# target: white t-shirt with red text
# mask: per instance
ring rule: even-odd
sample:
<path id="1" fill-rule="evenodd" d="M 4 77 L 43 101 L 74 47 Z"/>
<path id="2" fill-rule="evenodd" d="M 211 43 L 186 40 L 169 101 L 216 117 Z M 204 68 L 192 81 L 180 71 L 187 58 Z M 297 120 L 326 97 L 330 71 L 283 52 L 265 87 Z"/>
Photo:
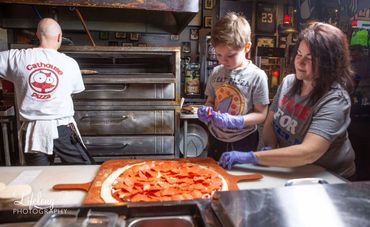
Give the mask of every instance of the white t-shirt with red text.
<path id="1" fill-rule="evenodd" d="M 39 120 L 52 120 L 74 116 L 74 111 L 71 94 L 82 92 L 85 88 L 83 82 L 79 66 L 75 60 L 69 57 L 64 54 L 52 49 L 38 48 L 29 48 L 31 49 L 13 50 L 0 52 L 0 77 L 10 81 L 14 83 L 18 109 L 22 120 L 28 121 Z"/>

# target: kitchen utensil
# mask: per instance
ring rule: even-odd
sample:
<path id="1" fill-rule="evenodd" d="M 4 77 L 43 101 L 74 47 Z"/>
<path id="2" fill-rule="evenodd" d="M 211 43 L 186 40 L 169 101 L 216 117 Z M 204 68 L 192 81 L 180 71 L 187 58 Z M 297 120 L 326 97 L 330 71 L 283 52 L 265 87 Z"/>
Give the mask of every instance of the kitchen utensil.
<path id="1" fill-rule="evenodd" d="M 197 124 L 193 123 L 192 123 L 188 125 L 187 136 L 187 151 L 186 153 L 187 157 L 198 157 L 202 153 L 206 146 L 208 142 L 208 135 L 205 129 L 201 126 Z M 184 148 L 183 146 L 184 138 L 180 138 L 180 144 L 179 148 L 181 153 L 184 154 Z"/>

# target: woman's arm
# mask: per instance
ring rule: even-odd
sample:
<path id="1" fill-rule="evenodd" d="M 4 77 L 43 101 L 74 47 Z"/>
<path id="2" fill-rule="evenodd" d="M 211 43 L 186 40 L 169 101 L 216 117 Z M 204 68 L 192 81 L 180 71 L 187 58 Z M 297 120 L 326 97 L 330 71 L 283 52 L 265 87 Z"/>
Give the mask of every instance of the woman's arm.
<path id="1" fill-rule="evenodd" d="M 277 147 L 277 141 L 275 133 L 273 129 L 272 123 L 273 121 L 274 112 L 270 111 L 269 111 L 268 115 L 264 123 L 262 137 L 263 142 L 264 146 L 268 146 L 273 148 Z"/>
<path id="2" fill-rule="evenodd" d="M 258 164 L 272 166 L 289 167 L 293 167 L 300 166 L 312 163 L 319 159 L 328 149 L 330 145 L 330 142 L 324 138 L 318 135 L 311 133 L 307 133 L 302 143 L 303 144 L 289 146 L 268 151 L 259 152 L 255 152 L 257 159 Z"/>

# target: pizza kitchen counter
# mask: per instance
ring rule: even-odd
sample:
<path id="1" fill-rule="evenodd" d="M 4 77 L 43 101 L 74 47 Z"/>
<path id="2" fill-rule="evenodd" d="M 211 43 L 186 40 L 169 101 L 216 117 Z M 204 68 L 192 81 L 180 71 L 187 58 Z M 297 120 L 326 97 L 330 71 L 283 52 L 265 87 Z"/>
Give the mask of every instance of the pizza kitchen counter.
<path id="1" fill-rule="evenodd" d="M 77 184 L 91 182 L 95 177 L 99 169 L 100 165 L 74 165 L 72 166 L 44 166 L 10 167 L 0 167 L 0 181 L 6 185 L 13 184 L 29 184 L 32 189 L 32 193 L 17 203 L 25 206 L 34 205 L 47 205 L 51 206 L 68 205 L 77 205 L 81 204 L 86 194 L 86 191 L 73 190 L 55 191 L 51 188 L 57 184 Z M 284 187 L 284 185 L 288 180 L 302 178 L 320 178 L 326 181 L 330 184 L 345 183 L 345 180 L 333 174 L 318 166 L 312 165 L 296 168 L 264 167 L 244 164 L 242 165 L 237 165 L 227 173 L 231 175 L 241 175 L 259 173 L 263 175 L 263 178 L 259 180 L 238 182 L 237 185 L 240 189 L 263 189 Z M 12 206 L 15 204 L 0 202 L 0 208 Z"/>

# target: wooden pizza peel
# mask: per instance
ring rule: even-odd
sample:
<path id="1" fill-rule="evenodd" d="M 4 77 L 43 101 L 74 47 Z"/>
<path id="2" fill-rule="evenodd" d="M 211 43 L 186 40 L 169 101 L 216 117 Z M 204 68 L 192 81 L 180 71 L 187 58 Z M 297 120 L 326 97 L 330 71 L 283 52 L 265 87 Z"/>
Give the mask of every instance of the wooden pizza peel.
<path id="1" fill-rule="evenodd" d="M 101 197 L 100 198 L 101 187 L 106 178 L 110 175 L 116 170 L 125 166 L 143 162 L 153 161 L 154 160 L 113 160 L 105 161 L 100 167 L 95 177 L 92 182 L 83 183 L 77 184 L 57 184 L 53 186 L 53 190 L 83 190 L 87 192 L 87 194 L 84 199 L 82 204 L 98 204 L 105 203 Z M 206 167 L 212 169 L 221 175 L 226 181 L 228 186 L 228 190 L 238 190 L 237 182 L 241 181 L 254 180 L 258 180 L 264 177 L 260 174 L 234 175 L 229 174 L 211 158 L 201 158 L 197 157 L 195 158 L 166 159 L 166 161 L 174 161 L 190 163 L 198 164 Z"/>

